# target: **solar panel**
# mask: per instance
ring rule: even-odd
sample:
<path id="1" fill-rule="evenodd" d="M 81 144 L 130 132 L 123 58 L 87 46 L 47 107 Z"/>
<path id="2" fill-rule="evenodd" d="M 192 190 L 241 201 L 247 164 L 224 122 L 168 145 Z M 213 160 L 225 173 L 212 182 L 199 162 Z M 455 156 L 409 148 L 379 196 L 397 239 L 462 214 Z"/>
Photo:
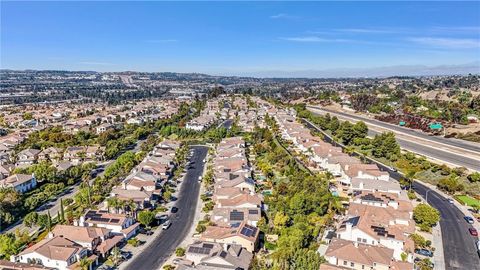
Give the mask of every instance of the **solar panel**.
<path id="1" fill-rule="evenodd" d="M 100 222 L 107 222 L 111 219 L 98 217 L 97 216 L 93 216 L 89 218 L 91 219 L 89 220 Z"/>
<path id="2" fill-rule="evenodd" d="M 207 248 L 199 247 L 190 247 L 188 250 L 188 252 L 192 253 L 203 254 L 209 254 L 211 249 Z"/>
<path id="3" fill-rule="evenodd" d="M 255 215 L 258 214 L 258 210 L 254 209 L 255 210 L 249 210 L 249 214 Z"/>
<path id="4" fill-rule="evenodd" d="M 205 248 L 209 248 L 210 249 L 214 247 L 214 245 L 213 244 L 203 243 L 202 247 L 203 246 Z"/>
<path id="5" fill-rule="evenodd" d="M 225 258 L 227 254 L 225 251 L 221 251 L 221 253 L 219 255 L 220 257 Z"/>
<path id="6" fill-rule="evenodd" d="M 238 228 L 239 227 L 241 223 L 234 223 L 230 225 L 232 226 L 230 227 L 234 228 Z"/>
<path id="7" fill-rule="evenodd" d="M 243 212 L 239 212 L 235 210 L 231 212 L 230 213 L 230 220 L 237 221 L 243 221 L 244 219 L 244 214 Z"/>
<path id="8" fill-rule="evenodd" d="M 257 228 L 247 225 L 245 225 L 244 229 L 243 227 L 240 233 L 243 235 L 248 236 L 246 237 L 251 237 L 255 235 L 257 230 Z"/>
<path id="9" fill-rule="evenodd" d="M 117 223 L 121 220 L 119 219 L 111 219 L 110 222 L 115 223 Z"/>

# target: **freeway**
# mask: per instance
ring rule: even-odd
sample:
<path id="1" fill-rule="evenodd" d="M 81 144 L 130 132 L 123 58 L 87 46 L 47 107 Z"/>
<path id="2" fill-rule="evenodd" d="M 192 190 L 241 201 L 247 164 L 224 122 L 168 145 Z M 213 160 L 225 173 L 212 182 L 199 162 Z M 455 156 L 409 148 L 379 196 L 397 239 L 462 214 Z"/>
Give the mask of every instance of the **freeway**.
<path id="1" fill-rule="evenodd" d="M 155 239 L 141 253 L 134 257 L 132 261 L 126 266 L 126 270 L 157 269 L 165 262 L 187 235 L 193 225 L 197 202 L 200 190 L 200 184 L 197 179 L 203 174 L 204 166 L 203 160 L 205 159 L 208 152 L 208 147 L 204 146 L 191 146 L 194 151 L 193 155 L 190 159 L 192 166 L 189 166 L 183 181 L 178 199 L 175 205 L 179 210 L 171 218 L 172 224 L 169 229 L 157 235 Z"/>
<path id="2" fill-rule="evenodd" d="M 463 219 L 464 215 L 454 204 L 450 204 L 444 197 L 437 192 L 420 183 L 416 180 L 412 186 L 415 191 L 427 200 L 427 202 L 440 211 L 441 215 L 440 226 L 441 226 L 444 255 L 446 269 L 451 270 L 459 270 L 463 269 L 474 270 L 480 270 L 480 261 L 475 248 L 475 240 L 479 239 L 470 236 L 468 230 L 471 226 Z M 367 157 L 366 160 L 369 163 L 376 163 L 382 171 L 387 171 L 392 179 L 399 181 L 403 176 L 401 173 L 393 170 L 389 167 L 377 161 Z M 325 141 L 337 145 L 344 147 L 345 146 L 336 143 L 326 134 L 320 129 L 305 119 L 304 121 L 307 127 L 316 130 L 325 134 Z"/>
<path id="3" fill-rule="evenodd" d="M 394 125 L 376 120 L 363 117 L 342 112 L 339 112 L 318 107 L 307 106 L 314 113 L 321 111 L 329 113 L 348 120 L 363 121 L 369 126 L 369 136 L 374 136 L 382 132 L 379 128 L 395 132 L 397 141 L 402 148 L 429 158 L 434 159 L 449 164 L 457 166 L 462 166 L 471 170 L 480 171 L 480 145 L 455 139 L 432 136 L 426 134 L 418 131 Z"/>

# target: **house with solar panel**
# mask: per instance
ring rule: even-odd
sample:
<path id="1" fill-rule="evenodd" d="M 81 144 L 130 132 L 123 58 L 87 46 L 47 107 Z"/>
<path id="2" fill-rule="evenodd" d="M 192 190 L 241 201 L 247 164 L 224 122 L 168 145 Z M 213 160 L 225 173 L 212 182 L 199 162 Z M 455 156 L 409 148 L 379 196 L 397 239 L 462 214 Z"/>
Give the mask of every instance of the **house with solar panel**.
<path id="1" fill-rule="evenodd" d="M 81 216 L 79 220 L 74 221 L 74 226 L 91 227 L 96 227 L 110 229 L 112 234 L 121 235 L 126 239 L 133 237 L 137 233 L 140 224 L 134 220 L 131 216 L 124 214 L 114 214 L 107 211 L 101 210 L 88 210 L 85 214 Z"/>
<path id="2" fill-rule="evenodd" d="M 194 266 L 181 266 L 177 269 L 224 269 L 247 270 L 252 260 L 253 254 L 242 247 L 243 246 L 232 244 L 222 244 L 210 242 L 205 242 L 199 241 L 188 246 L 186 250 L 186 259 L 193 262 Z"/>
<path id="3" fill-rule="evenodd" d="M 200 240 L 204 241 L 208 241 L 217 243 L 228 244 L 236 244 L 240 245 L 244 248 L 250 252 L 254 252 L 258 246 L 259 236 L 259 228 L 249 225 L 244 222 L 227 227 L 219 226 L 208 226 L 206 230 L 201 234 Z"/>

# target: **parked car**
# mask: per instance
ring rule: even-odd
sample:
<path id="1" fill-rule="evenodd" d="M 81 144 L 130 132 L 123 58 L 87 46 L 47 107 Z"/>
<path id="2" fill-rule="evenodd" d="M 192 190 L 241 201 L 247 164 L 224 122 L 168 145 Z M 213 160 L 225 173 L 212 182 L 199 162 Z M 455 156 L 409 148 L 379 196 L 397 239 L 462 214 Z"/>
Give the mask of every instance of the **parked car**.
<path id="1" fill-rule="evenodd" d="M 433 257 L 433 252 L 430 251 L 425 249 L 415 249 L 415 253 L 425 256 L 429 257 Z"/>
<path id="2" fill-rule="evenodd" d="M 152 235 L 153 233 L 152 231 L 145 228 L 140 228 L 139 231 L 140 234 L 148 235 Z"/>
<path id="3" fill-rule="evenodd" d="M 474 223 L 474 219 L 473 218 L 469 216 L 465 216 L 464 219 L 468 222 L 466 223 L 473 224 Z"/>
<path id="4" fill-rule="evenodd" d="M 132 257 L 132 253 L 130 252 L 128 252 L 122 251 L 121 254 L 122 259 L 125 261 L 126 261 Z"/>
<path id="5" fill-rule="evenodd" d="M 448 201 L 450 204 L 454 204 L 454 200 L 452 199 L 448 199 Z"/>
<path id="6" fill-rule="evenodd" d="M 167 230 L 171 225 L 171 221 L 169 220 L 165 221 L 162 225 L 162 229 L 164 230 Z"/>
<path id="7" fill-rule="evenodd" d="M 172 207 L 171 209 L 171 213 L 177 213 L 178 212 L 178 208 L 176 207 Z"/>
<path id="8" fill-rule="evenodd" d="M 478 233 L 476 229 L 474 228 L 469 228 L 469 231 L 471 235 L 477 237 L 478 235 Z"/>

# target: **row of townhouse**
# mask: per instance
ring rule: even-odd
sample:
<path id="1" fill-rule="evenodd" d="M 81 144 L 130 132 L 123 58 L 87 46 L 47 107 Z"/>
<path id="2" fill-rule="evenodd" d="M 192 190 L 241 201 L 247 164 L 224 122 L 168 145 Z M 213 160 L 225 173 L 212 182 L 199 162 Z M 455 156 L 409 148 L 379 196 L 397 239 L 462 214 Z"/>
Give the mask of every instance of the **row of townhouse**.
<path id="1" fill-rule="evenodd" d="M 321 252 L 330 264 L 322 266 L 322 269 L 413 269 L 413 257 L 414 245 L 409 235 L 415 232 L 415 224 L 412 218 L 413 214 L 413 207 L 407 196 L 398 183 L 391 180 L 388 173 L 381 171 L 376 164 L 364 164 L 357 159 L 343 152 L 341 148 L 332 145 L 311 134 L 310 130 L 297 122 L 294 112 L 285 110 L 278 110 L 275 117 L 282 135 L 282 138 L 291 142 L 296 151 L 309 157 L 310 165 L 329 172 L 336 177 L 330 188 L 334 195 L 343 195 L 349 198 L 346 215 L 340 221 L 338 227 L 333 233 L 334 237 L 328 247 Z"/>
<path id="2" fill-rule="evenodd" d="M 186 128 L 197 131 L 201 131 L 207 129 L 214 124 L 220 119 L 226 119 L 228 114 L 228 108 L 219 108 L 219 104 L 222 99 L 213 99 L 208 101 L 207 102 L 205 108 L 200 114 L 200 115 L 191 120 L 186 124 Z"/>
<path id="3" fill-rule="evenodd" d="M 16 157 L 16 166 L 27 166 L 43 161 L 49 161 L 53 162 L 64 161 L 70 161 L 73 165 L 77 165 L 83 162 L 98 161 L 103 160 L 104 158 L 105 147 L 97 145 L 92 145 L 90 146 L 72 146 L 65 149 L 54 147 L 49 147 L 42 150 L 34 149 L 25 149 L 19 152 Z"/>
<path id="4" fill-rule="evenodd" d="M 169 140 L 164 140 L 157 145 L 145 158 L 145 159 L 132 170 L 131 174 L 124 179 L 121 184 L 113 188 L 109 196 L 124 201 L 133 201 L 136 205 L 137 209 L 153 208 L 161 197 L 164 185 L 169 180 L 173 173 L 175 166 L 174 160 L 176 151 L 180 146 L 180 142 Z"/>
<path id="5" fill-rule="evenodd" d="M 213 225 L 207 227 L 198 241 L 188 246 L 186 252 L 186 259 L 193 262 L 194 266 L 182 266 L 178 269 L 248 269 L 259 241 L 259 230 L 256 226 L 261 217 L 263 205 L 261 196 L 255 193 L 255 184 L 251 176 L 251 170 L 245 152 L 245 141 L 239 137 L 231 137 L 223 140 L 218 144 L 213 164 L 214 176 L 214 189 L 212 198 L 215 205 L 210 218 Z"/>
<path id="6" fill-rule="evenodd" d="M 266 109 L 261 105 L 265 102 L 258 97 L 251 97 L 252 103 L 257 104 L 257 107 L 250 107 L 246 100 L 242 97 L 236 97 L 234 101 L 234 105 L 238 110 L 237 114 L 238 120 L 238 124 L 244 131 L 249 132 L 253 132 L 256 124 L 261 128 L 265 127 L 264 122 L 264 118 L 266 114 Z"/>

